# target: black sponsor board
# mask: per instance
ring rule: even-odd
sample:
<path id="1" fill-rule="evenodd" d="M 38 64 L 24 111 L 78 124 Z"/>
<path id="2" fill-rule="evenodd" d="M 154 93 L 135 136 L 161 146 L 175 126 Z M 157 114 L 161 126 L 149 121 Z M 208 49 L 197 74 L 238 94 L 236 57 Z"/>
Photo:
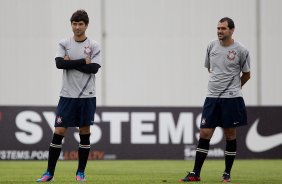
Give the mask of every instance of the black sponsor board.
<path id="1" fill-rule="evenodd" d="M 194 158 L 199 136 L 199 127 L 201 120 L 201 107 L 98 107 L 95 116 L 95 122 L 91 129 L 91 151 L 88 159 L 192 159 Z M 0 160 L 44 160 L 48 158 L 48 151 L 52 136 L 54 122 L 56 117 L 55 112 L 55 107 L 29 106 L 0 106 Z M 277 158 L 282 159 L 282 107 L 247 107 L 248 115 L 248 125 L 237 129 L 237 158 Z M 79 142 L 78 130 L 75 128 L 70 128 L 66 134 L 60 159 L 71 160 L 77 159 L 77 150 Z M 225 145 L 225 141 L 223 132 L 221 128 L 217 128 L 215 133 L 211 141 L 208 157 L 214 159 L 221 159 L 224 157 Z"/>

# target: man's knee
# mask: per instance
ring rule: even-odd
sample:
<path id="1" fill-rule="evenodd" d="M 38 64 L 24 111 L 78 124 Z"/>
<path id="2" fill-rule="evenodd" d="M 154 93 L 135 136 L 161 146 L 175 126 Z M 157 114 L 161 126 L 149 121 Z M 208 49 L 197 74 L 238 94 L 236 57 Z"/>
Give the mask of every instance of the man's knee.
<path id="1" fill-rule="evenodd" d="M 64 136 L 67 130 L 67 128 L 61 127 L 55 127 L 55 129 L 54 133 L 59 135 Z"/>
<path id="2" fill-rule="evenodd" d="M 203 128 L 201 129 L 200 130 L 200 138 L 205 139 L 211 139 L 212 135 L 213 135 L 214 129 L 212 128 Z"/>
<path id="3" fill-rule="evenodd" d="M 236 128 L 227 128 L 223 130 L 225 131 L 224 132 L 226 140 L 232 140 L 236 139 Z"/>
<path id="4" fill-rule="evenodd" d="M 87 127 L 79 127 L 79 134 L 90 134 L 90 126 L 85 126 Z"/>

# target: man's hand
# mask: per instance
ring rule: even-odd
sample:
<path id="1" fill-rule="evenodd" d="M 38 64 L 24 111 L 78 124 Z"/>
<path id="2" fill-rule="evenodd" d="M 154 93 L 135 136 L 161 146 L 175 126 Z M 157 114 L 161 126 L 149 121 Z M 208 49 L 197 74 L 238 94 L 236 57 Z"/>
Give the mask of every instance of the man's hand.
<path id="1" fill-rule="evenodd" d="M 86 64 L 91 64 L 91 60 L 89 56 L 88 56 L 84 59 L 86 60 Z"/>
<path id="2" fill-rule="evenodd" d="M 67 60 L 65 61 L 70 60 L 69 56 L 65 55 L 67 56 L 64 56 L 64 60 Z"/>

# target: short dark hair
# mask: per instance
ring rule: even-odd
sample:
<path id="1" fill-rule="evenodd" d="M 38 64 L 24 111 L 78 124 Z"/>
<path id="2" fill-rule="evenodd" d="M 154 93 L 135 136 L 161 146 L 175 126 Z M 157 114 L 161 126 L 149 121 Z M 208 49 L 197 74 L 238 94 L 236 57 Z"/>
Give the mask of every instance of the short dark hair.
<path id="1" fill-rule="evenodd" d="M 225 17 L 221 19 L 220 20 L 219 22 L 221 23 L 227 21 L 229 29 L 231 29 L 235 28 L 235 26 L 234 22 L 231 18 L 227 17 Z"/>
<path id="2" fill-rule="evenodd" d="M 86 11 L 81 9 L 82 10 L 77 10 L 77 11 L 73 13 L 70 19 L 71 24 L 74 20 L 76 22 L 83 21 L 87 26 L 89 22 L 89 18 L 88 15 Z"/>

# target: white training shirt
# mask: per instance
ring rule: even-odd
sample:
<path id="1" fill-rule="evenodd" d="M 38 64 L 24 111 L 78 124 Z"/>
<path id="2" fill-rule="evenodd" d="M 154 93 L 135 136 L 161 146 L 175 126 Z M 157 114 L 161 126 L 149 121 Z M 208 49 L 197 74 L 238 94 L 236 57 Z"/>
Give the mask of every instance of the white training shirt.
<path id="1" fill-rule="evenodd" d="M 208 86 L 208 92 L 207 97 L 227 98 L 242 97 L 240 76 L 241 72 L 250 72 L 250 58 L 248 50 L 238 42 L 235 42 L 231 45 L 227 47 L 222 47 L 219 40 L 215 40 L 208 45 L 205 62 L 205 67 L 210 69 L 210 72 Z"/>
<path id="2" fill-rule="evenodd" d="M 62 88 L 60 94 L 61 97 L 78 98 L 87 98 L 96 97 L 95 74 L 91 74 L 83 73 L 77 70 L 73 69 L 64 69 L 63 72 Z M 100 48 L 97 42 L 89 39 L 89 38 L 82 42 L 75 41 L 73 37 L 62 40 L 59 42 L 58 49 L 55 57 L 60 57 L 64 58 L 64 56 L 69 56 L 70 60 L 82 59 L 87 57 L 88 55 L 91 59 L 91 63 L 98 63 L 101 67 L 101 57 Z"/>

